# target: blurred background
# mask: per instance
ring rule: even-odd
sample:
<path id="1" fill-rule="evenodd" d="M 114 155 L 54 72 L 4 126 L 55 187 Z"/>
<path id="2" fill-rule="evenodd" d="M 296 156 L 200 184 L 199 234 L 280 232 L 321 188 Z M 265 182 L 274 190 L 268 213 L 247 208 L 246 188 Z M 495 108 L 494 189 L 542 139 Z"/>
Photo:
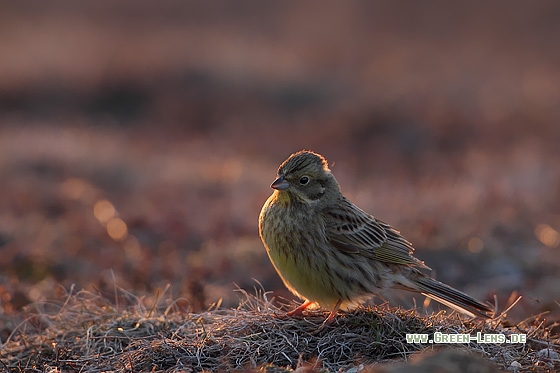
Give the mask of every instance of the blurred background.
<path id="1" fill-rule="evenodd" d="M 150 300 L 169 283 L 168 293 L 185 309 L 200 311 L 221 299 L 226 307 L 238 306 L 235 284 L 250 291 L 259 282 L 276 296 L 291 299 L 269 262 L 257 232 L 257 218 L 279 164 L 293 152 L 308 148 L 326 156 L 345 194 L 365 210 L 397 227 L 416 247 L 415 255 L 428 263 L 435 277 L 482 300 L 497 301 L 501 311 L 520 294 L 524 299 L 508 313 L 515 322 L 548 310 L 547 319 L 558 319 L 560 292 L 560 5 L 555 1 L 494 3 L 476 2 L 368 2 L 320 3 L 279 2 L 102 1 L 88 2 L 59 1 L 47 2 L 2 2 L 0 19 L 0 314 L 15 315 L 30 303 L 61 297 L 72 285 L 113 296 L 115 285 Z M 406 293 L 388 297 L 392 304 L 424 307 L 422 296 Z"/>

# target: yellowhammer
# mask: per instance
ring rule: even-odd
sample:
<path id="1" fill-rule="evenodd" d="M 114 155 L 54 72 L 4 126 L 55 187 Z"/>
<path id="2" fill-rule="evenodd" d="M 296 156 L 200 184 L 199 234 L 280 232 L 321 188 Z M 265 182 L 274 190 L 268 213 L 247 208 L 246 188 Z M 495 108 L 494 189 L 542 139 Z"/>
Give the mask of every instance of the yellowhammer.
<path id="1" fill-rule="evenodd" d="M 324 323 L 331 324 L 340 306 L 355 306 L 379 290 L 394 288 L 417 292 L 471 316 L 489 317 L 492 308 L 445 284 L 429 277 L 419 270 L 430 268 L 412 255 L 413 247 L 399 232 L 386 223 L 365 212 L 344 197 L 334 176 L 331 172 L 324 157 L 311 151 L 300 151 L 292 155 L 280 165 L 276 179 L 271 186 L 275 190 L 263 206 L 259 219 L 259 232 L 270 259 L 278 273 L 289 290 L 305 302 L 287 315 L 299 315 L 312 304 L 333 309 Z"/>

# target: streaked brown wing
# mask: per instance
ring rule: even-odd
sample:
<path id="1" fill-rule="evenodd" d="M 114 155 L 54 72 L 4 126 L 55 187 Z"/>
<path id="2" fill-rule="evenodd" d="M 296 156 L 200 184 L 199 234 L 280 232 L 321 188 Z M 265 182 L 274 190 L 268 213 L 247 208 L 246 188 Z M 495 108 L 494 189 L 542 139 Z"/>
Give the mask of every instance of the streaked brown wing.
<path id="1" fill-rule="evenodd" d="M 416 258 L 412 256 L 413 247 L 400 233 L 389 225 L 375 218 L 359 208 L 343 197 L 338 203 L 334 204 L 324 211 L 328 238 L 333 246 L 344 252 L 360 254 L 370 258 L 388 263 L 416 265 L 425 268 L 429 268 Z"/>

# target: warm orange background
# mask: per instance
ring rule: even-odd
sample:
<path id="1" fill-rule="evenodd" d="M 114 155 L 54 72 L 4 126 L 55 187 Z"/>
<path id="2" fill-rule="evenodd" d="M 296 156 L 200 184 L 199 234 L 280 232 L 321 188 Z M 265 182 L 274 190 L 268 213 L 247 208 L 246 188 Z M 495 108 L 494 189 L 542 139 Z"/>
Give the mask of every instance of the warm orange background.
<path id="1" fill-rule="evenodd" d="M 56 1 L 3 3 L 0 21 L 0 311 L 10 315 L 31 302 L 55 298 L 72 285 L 112 295 L 114 283 L 136 294 L 152 297 L 169 282 L 172 298 L 187 298 L 183 305 L 198 311 L 223 297 L 225 307 L 238 304 L 233 283 L 250 290 L 259 281 L 276 295 L 290 297 L 269 263 L 257 233 L 257 217 L 279 165 L 290 153 L 305 148 L 325 154 L 346 195 L 365 210 L 396 226 L 417 248 L 416 255 L 434 269 L 437 278 L 486 301 L 496 293 L 501 310 L 517 292 L 525 297 L 510 313 L 517 320 L 548 310 L 558 318 L 560 294 L 560 5 L 556 2 L 459 3 L 437 2 L 347 2 L 343 3 L 247 2 Z M 408 307 L 413 305 L 411 293 L 390 301 Z"/>

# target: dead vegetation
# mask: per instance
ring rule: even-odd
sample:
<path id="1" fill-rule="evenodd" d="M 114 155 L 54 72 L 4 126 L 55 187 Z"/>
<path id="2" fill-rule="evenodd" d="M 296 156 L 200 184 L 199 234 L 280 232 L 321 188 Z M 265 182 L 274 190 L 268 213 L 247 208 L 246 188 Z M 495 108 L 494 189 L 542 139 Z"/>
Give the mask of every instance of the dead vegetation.
<path id="1" fill-rule="evenodd" d="M 559 321 L 560 215 L 560 63 L 558 2 L 509 2 L 507 7 L 479 2 L 335 3 L 313 7 L 287 2 L 264 6 L 220 6 L 211 2 L 80 2 L 61 0 L 47 3 L 5 2 L 0 13 L 1 35 L 0 92 L 0 372 L 198 371 L 239 369 L 362 370 L 406 371 L 430 361 L 483 361 L 510 371 L 557 371 Z M 302 148 L 317 150 L 330 160 L 344 191 L 355 203 L 401 230 L 438 279 L 484 301 L 495 295 L 499 304 L 509 304 L 510 293 L 524 295 L 506 317 L 485 325 L 440 313 L 425 315 L 384 306 L 339 315 L 334 327 L 316 332 L 325 315 L 316 312 L 303 319 L 286 319 L 265 295 L 235 297 L 233 283 L 250 290 L 253 276 L 278 297 L 289 295 L 269 261 L 257 233 L 256 220 L 281 159 Z M 405 344 L 405 332 L 473 332 L 527 333 L 530 339 L 526 345 L 457 344 L 441 359 L 441 346 Z M 395 298 L 389 303 L 413 309 L 412 300 Z M 222 306 L 208 309 L 210 303 L 222 298 Z M 167 283 L 173 289 L 155 296 Z M 114 289 L 114 282 L 128 291 Z"/>
<path id="2" fill-rule="evenodd" d="M 456 314 L 435 313 L 424 317 L 414 311 L 380 305 L 340 314 L 333 326 L 319 329 L 326 314 L 315 312 L 301 319 L 283 317 L 283 311 L 274 305 L 268 294 L 258 289 L 253 296 L 242 290 L 239 308 L 223 309 L 217 305 L 202 314 L 182 311 L 175 302 L 160 295 L 157 302 L 151 305 L 121 289 L 117 289 L 117 305 L 103 297 L 87 291 L 70 292 L 62 302 L 35 304 L 25 310 L 25 319 L 13 327 L 11 335 L 3 342 L 0 365 L 8 372 L 104 372 L 113 371 L 136 372 L 142 371 L 171 372 L 247 370 L 286 371 L 299 368 L 315 371 L 392 371 L 395 362 L 407 361 L 420 350 L 436 353 L 445 347 L 464 352 L 448 354 L 448 360 L 459 364 L 462 358 L 471 363 L 478 360 L 489 369 L 505 369 L 516 372 L 533 371 L 554 371 L 560 368 L 558 339 L 550 335 L 550 326 L 539 316 L 511 326 L 502 318 L 488 322 L 464 319 Z M 513 333 L 526 333 L 527 344 L 476 343 L 448 345 L 406 343 L 405 333 L 427 333 L 431 335 L 436 332 L 455 334 L 502 333 L 507 336 Z"/>

